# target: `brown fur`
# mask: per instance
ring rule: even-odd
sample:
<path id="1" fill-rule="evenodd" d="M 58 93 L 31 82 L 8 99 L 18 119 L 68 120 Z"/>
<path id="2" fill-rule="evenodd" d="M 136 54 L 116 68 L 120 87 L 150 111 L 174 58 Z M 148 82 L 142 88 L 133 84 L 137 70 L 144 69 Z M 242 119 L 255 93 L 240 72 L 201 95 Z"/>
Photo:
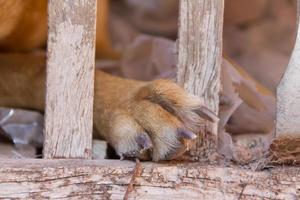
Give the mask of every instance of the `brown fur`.
<path id="1" fill-rule="evenodd" d="M 34 0 L 10 0 L 8 1 L 4 0 L 0 0 L 0 37 L 0 48 L 3 50 L 19 50 L 31 50 L 38 47 L 44 45 L 47 37 L 47 0 L 41 0 L 38 1 Z"/>
<path id="2" fill-rule="evenodd" d="M 43 46 L 46 44 L 47 34 L 47 0 L 0 0 L 0 49 L 7 51 L 26 51 L 35 49 Z M 111 45 L 108 30 L 109 2 L 109 0 L 98 0 L 97 13 L 97 30 L 96 53 L 97 57 L 113 58 L 114 59 L 119 57 L 118 53 L 114 51 Z"/>
<path id="3" fill-rule="evenodd" d="M 191 140 L 195 139 L 196 135 L 203 125 L 204 120 L 216 121 L 217 117 L 202 105 L 199 99 L 188 94 L 181 88 L 171 81 L 161 80 L 150 82 L 143 82 L 115 77 L 96 69 L 95 78 L 94 123 L 97 132 L 111 144 L 120 156 L 127 157 L 138 157 L 142 159 L 162 160 L 171 159 L 185 152 Z M 28 53 L 24 54 L 12 54 L 0 55 L 0 106 L 29 108 L 43 111 L 45 106 L 45 67 L 46 59 L 44 55 Z M 46 41 L 46 25 L 47 19 L 46 0 L 0 0 L 0 49 L 7 51 L 24 51 L 33 50 L 44 45 Z M 108 32 L 108 16 L 109 0 L 98 0 L 98 11 L 96 48 L 98 57 L 115 58 L 119 56 L 112 48 Z"/>
<path id="4" fill-rule="evenodd" d="M 201 106 L 201 102 L 196 98 L 189 95 L 181 88 L 171 81 L 163 80 L 158 80 L 151 82 L 142 82 L 115 77 L 96 69 L 95 82 L 94 123 L 96 129 L 100 134 L 104 138 L 114 147 L 119 155 L 128 157 L 135 156 L 145 159 L 161 160 L 173 158 L 186 150 L 188 139 L 194 139 L 195 135 L 191 131 L 198 132 L 201 127 L 203 120 L 200 116 L 208 112 Z M 44 110 L 45 78 L 45 56 L 40 55 L 36 55 L 8 54 L 10 55 L 0 55 L 1 64 L 0 71 L 1 76 L 0 81 L 0 105 L 10 107 L 19 107 L 40 110 Z"/>

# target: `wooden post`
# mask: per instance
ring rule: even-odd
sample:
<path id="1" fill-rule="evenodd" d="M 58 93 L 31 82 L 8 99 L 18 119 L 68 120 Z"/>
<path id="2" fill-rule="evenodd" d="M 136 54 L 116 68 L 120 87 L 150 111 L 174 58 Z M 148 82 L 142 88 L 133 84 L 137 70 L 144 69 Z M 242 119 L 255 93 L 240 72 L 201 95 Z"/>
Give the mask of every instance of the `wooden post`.
<path id="1" fill-rule="evenodd" d="M 48 0 L 49 25 L 48 46 L 47 77 L 46 90 L 45 129 L 44 158 L 91 158 L 92 131 L 93 119 L 92 121 L 93 107 L 94 81 L 95 38 L 96 6 L 96 0 Z"/>
<path id="2" fill-rule="evenodd" d="M 297 1 L 298 5 L 297 14 L 298 20 L 297 25 L 298 27 L 296 40 L 293 52 L 289 63 L 285 73 L 277 89 L 277 110 L 276 133 L 276 138 L 271 146 L 271 150 L 273 158 L 276 162 L 283 163 L 300 163 L 300 30 L 299 26 L 300 8 L 300 0 Z"/>
<path id="3" fill-rule="evenodd" d="M 212 0 L 208 1 L 200 0 L 180 0 L 180 7 L 179 40 L 178 48 L 179 47 L 178 67 L 177 82 L 189 92 L 198 96 L 202 99 L 205 105 L 216 113 L 218 113 L 219 105 L 220 77 L 220 67 L 222 56 L 222 36 L 223 22 L 224 0 Z M 207 123 L 204 131 L 204 137 L 199 137 L 194 149 L 191 152 L 194 160 L 200 160 L 208 158 L 212 155 L 216 155 L 217 145 L 217 123 Z"/>

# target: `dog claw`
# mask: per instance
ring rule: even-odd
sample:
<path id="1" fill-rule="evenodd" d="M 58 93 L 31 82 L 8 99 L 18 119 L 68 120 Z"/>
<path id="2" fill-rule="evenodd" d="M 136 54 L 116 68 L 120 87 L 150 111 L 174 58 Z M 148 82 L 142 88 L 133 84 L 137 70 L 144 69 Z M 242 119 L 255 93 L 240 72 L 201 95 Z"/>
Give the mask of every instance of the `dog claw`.
<path id="1" fill-rule="evenodd" d="M 192 132 L 188 130 L 183 129 L 179 129 L 178 132 L 179 137 L 186 139 L 193 140 L 197 138 L 197 135 Z"/>
<path id="2" fill-rule="evenodd" d="M 144 150 L 152 148 L 153 145 L 151 140 L 149 136 L 147 134 L 143 133 L 136 137 L 136 141 L 140 146 L 142 150 Z"/>
<path id="3" fill-rule="evenodd" d="M 195 110 L 195 111 L 198 115 L 204 119 L 205 119 L 211 122 L 218 122 L 219 120 L 218 116 L 212 111 L 208 108 L 204 106 L 199 107 L 201 108 Z"/>
<path id="4" fill-rule="evenodd" d="M 122 160 L 126 158 L 136 158 L 138 156 L 139 152 L 136 150 L 128 152 L 122 154 L 121 158 Z"/>

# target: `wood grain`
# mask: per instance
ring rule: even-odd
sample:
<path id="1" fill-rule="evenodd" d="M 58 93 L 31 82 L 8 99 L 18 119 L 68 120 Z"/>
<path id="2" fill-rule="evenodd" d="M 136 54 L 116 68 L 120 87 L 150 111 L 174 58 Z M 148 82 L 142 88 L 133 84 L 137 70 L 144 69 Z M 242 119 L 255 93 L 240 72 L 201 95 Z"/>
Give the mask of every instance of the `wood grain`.
<path id="1" fill-rule="evenodd" d="M 222 56 L 222 34 L 223 24 L 224 0 L 212 0 L 208 1 L 202 0 L 180 0 L 180 15 L 178 49 L 179 47 L 177 82 L 187 90 L 187 91 L 200 97 L 205 105 L 216 113 L 218 113 L 220 85 L 220 68 Z M 195 160 L 206 158 L 216 152 L 217 146 L 217 123 L 207 123 L 204 133 L 204 137 L 198 137 L 199 139 L 194 149 L 191 153 Z"/>
<path id="2" fill-rule="evenodd" d="M 299 168 L 287 167 L 280 167 L 258 172 L 251 171 L 235 168 L 212 166 L 201 166 L 197 163 L 191 164 L 163 164 L 141 163 L 141 174 L 135 178 L 132 191 L 128 195 L 129 199 L 139 199 L 143 200 L 162 199 L 187 199 L 191 200 L 208 199 L 236 200 L 240 199 L 255 200 L 266 199 L 291 200 L 300 198 L 300 174 Z M 120 161 L 104 160 L 100 161 L 62 160 L 24 160 L 21 162 L 18 160 L 0 160 L 1 164 L 0 173 L 0 199 L 57 199 L 107 199 L 116 200 L 123 199 L 124 195 L 132 177 L 135 167 L 135 163 L 127 161 Z"/>
<path id="3" fill-rule="evenodd" d="M 285 73 L 278 87 L 277 92 L 277 117 L 276 130 L 277 136 L 284 134 L 296 134 L 300 136 L 300 76 L 300 38 L 299 19 L 297 23 L 298 29 L 294 49 L 291 56 L 290 61 L 287 68 Z M 298 19 L 300 15 L 299 4 L 300 1 L 298 0 L 298 13 Z"/>
<path id="4" fill-rule="evenodd" d="M 94 86 L 94 70 L 95 48 L 95 30 L 96 8 L 96 0 L 62 0 L 64 1 L 49 0 L 48 6 L 49 18 L 48 53 L 47 70 L 45 123 L 45 133 L 44 158 L 91 158 L 93 104 Z"/>
<path id="5" fill-rule="evenodd" d="M 297 17 L 298 17 L 297 24 L 298 28 L 295 43 L 294 49 L 291 56 L 290 60 L 284 75 L 281 80 L 277 89 L 277 109 L 276 132 L 276 139 L 274 140 L 270 150 L 275 160 L 280 163 L 300 163 L 300 26 L 299 28 L 300 23 L 299 19 L 300 15 L 300 0 L 298 0 Z"/>

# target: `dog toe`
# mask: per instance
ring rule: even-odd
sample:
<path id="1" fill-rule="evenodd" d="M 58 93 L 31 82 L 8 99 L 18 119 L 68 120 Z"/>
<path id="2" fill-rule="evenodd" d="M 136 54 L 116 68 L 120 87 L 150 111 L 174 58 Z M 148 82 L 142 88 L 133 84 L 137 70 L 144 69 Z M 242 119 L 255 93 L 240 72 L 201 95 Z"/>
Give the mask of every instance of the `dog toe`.
<path id="1" fill-rule="evenodd" d="M 197 136 L 204 126 L 206 120 L 215 122 L 219 119 L 214 113 L 205 107 L 197 97 L 188 94 L 182 88 L 170 81 L 163 80 L 159 80 L 145 84 L 131 96 L 120 104 L 109 121 L 110 127 L 110 134 L 108 140 L 121 158 L 139 158 L 143 160 L 152 160 L 156 161 L 163 160 L 170 160 L 178 157 L 188 150 L 189 146 L 194 142 Z"/>
<path id="2" fill-rule="evenodd" d="M 151 139 L 148 135 L 143 129 L 129 114 L 124 111 L 116 111 L 112 116 L 110 122 L 110 132 L 108 136 L 108 141 L 114 148 L 117 154 L 123 159 L 139 158 L 142 160 L 149 160 L 151 155 L 150 156 L 150 152 L 152 147 L 152 143 Z"/>
<path id="3" fill-rule="evenodd" d="M 177 118 L 159 105 L 151 102 L 147 100 L 143 100 L 136 105 L 132 111 L 132 115 L 141 127 L 147 132 L 151 139 L 153 144 L 152 151 L 152 160 L 156 161 L 161 160 L 169 160 L 179 156 L 187 150 L 188 144 L 187 146 L 188 141 L 194 140 L 197 137 L 195 133 L 185 128 L 182 122 Z"/>

